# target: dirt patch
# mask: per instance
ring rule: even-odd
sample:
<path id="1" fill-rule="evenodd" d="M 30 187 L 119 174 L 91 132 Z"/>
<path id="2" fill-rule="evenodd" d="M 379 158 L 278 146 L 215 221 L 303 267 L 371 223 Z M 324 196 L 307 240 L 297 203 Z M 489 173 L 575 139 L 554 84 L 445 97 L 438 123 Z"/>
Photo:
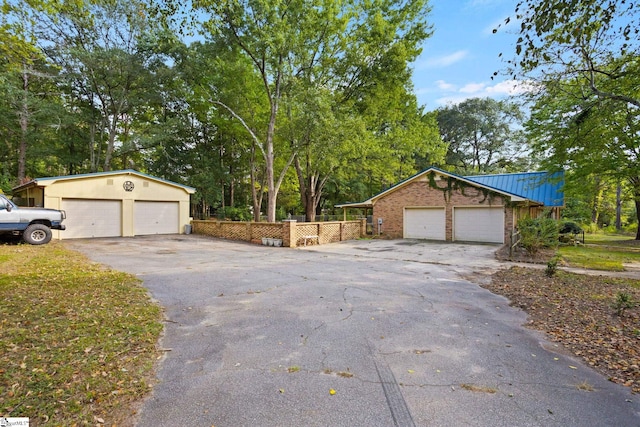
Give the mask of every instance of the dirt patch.
<path id="1" fill-rule="evenodd" d="M 552 278 L 546 276 L 543 269 L 513 267 L 494 274 L 490 283 L 480 285 L 492 292 L 507 297 L 512 305 L 524 309 L 530 317 L 527 326 L 547 333 L 551 340 L 562 344 L 573 354 L 583 359 L 586 363 L 605 375 L 612 381 L 630 387 L 634 393 L 640 392 L 640 281 L 635 280 L 576 274 L 560 271 Z M 635 307 L 627 309 L 619 316 L 614 307 L 619 293 L 626 293 L 635 303 Z"/>

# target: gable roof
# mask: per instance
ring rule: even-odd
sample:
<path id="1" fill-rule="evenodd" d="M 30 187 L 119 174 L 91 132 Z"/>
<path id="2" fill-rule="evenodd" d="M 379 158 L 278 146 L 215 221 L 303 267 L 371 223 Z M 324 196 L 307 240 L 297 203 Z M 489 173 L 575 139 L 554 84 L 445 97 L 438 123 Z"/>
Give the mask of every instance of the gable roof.
<path id="1" fill-rule="evenodd" d="M 347 208 L 351 207 L 356 208 L 360 208 L 373 207 L 376 201 L 387 194 L 405 186 L 412 182 L 417 180 L 430 173 L 435 173 L 442 176 L 454 178 L 473 186 L 486 189 L 502 195 L 509 198 L 513 202 L 521 202 L 532 201 L 536 204 L 536 201 L 515 193 L 483 183 L 471 180 L 467 177 L 460 176 L 440 169 L 435 167 L 430 167 L 402 181 L 382 192 L 361 203 L 350 203 L 335 205 L 338 208 Z"/>
<path id="2" fill-rule="evenodd" d="M 530 200 L 538 202 L 547 207 L 564 207 L 564 195 L 563 191 L 564 181 L 564 172 L 560 171 L 555 173 L 541 172 L 535 172 L 504 174 L 472 176 L 468 176 L 465 178 L 475 182 L 504 190 L 511 193 L 517 194 Z"/>
<path id="3" fill-rule="evenodd" d="M 12 189 L 13 193 L 27 188 L 40 186 L 45 187 L 59 181 L 83 179 L 106 176 L 125 175 L 134 175 L 143 178 L 159 182 L 184 189 L 187 193 L 191 194 L 195 193 L 196 189 L 192 187 L 180 184 L 142 173 L 131 169 L 123 170 L 82 174 L 51 177 L 38 178 L 21 185 Z"/>

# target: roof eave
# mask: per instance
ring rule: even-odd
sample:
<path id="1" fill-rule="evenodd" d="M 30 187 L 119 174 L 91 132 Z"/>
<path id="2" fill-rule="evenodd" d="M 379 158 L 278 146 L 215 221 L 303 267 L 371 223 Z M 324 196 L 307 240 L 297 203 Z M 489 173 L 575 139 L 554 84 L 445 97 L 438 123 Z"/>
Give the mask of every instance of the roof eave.
<path id="1" fill-rule="evenodd" d="M 371 208 L 373 207 L 373 203 L 369 201 L 364 201 L 366 202 L 354 203 L 348 203 L 335 205 L 336 208 Z"/>
<path id="2" fill-rule="evenodd" d="M 85 179 L 89 179 L 101 176 L 124 175 L 134 175 L 183 189 L 189 194 L 194 194 L 197 190 L 193 187 L 192 187 L 156 177 L 137 171 L 130 169 L 122 170 L 101 172 L 53 177 L 48 177 L 35 179 L 27 183 L 12 189 L 12 192 L 22 191 L 22 190 L 33 187 L 45 187 L 59 181 Z"/>

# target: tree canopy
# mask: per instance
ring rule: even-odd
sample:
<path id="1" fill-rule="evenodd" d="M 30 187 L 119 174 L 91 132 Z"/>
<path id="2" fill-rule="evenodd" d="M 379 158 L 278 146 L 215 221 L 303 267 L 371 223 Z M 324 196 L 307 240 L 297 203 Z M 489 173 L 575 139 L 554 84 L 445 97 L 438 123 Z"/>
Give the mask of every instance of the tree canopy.
<path id="1" fill-rule="evenodd" d="M 635 200 L 636 208 L 640 209 L 640 105 L 640 12 L 634 2 L 610 0 L 605 1 L 585 0 L 525 0 L 518 3 L 514 17 L 520 24 L 520 36 L 516 45 L 516 56 L 508 62 L 508 71 L 529 82 L 532 90 L 529 94 L 532 105 L 532 119 L 528 126 L 536 151 L 550 168 L 567 168 L 573 176 L 585 178 L 594 175 L 627 182 Z M 640 240 L 640 228 L 636 237 Z"/>
<path id="2" fill-rule="evenodd" d="M 499 101 L 489 98 L 471 98 L 456 105 L 446 106 L 437 110 L 437 120 L 443 140 L 448 144 L 448 150 L 446 158 L 446 164 L 460 174 L 480 174 L 519 171 L 529 169 L 523 164 L 524 152 L 528 149 L 522 130 L 522 123 L 524 116 L 518 105 L 508 101 Z"/>
<path id="3" fill-rule="evenodd" d="M 418 106 L 411 83 L 411 62 L 419 55 L 421 44 L 430 34 L 428 1 L 297 0 L 289 3 L 254 0 L 200 1 L 188 6 L 171 1 L 148 1 L 24 2 L 5 0 L 2 12 L 0 49 L 6 54 L 0 64 L 0 134 L 3 138 L 0 183 L 4 191 L 32 176 L 48 176 L 133 168 L 196 187 L 197 215 L 223 214 L 246 219 L 251 211 L 255 220 L 265 211 L 269 220 L 275 220 L 280 189 L 286 190 L 280 201 L 288 213 L 305 213 L 309 219 L 325 205 L 366 197 L 415 172 L 425 161 L 442 162 L 446 150 L 433 119 Z M 197 40 L 188 44 L 184 40 L 187 33 L 196 34 Z M 191 17 L 187 28 L 179 15 Z M 298 203 L 291 198 L 297 191 Z"/>

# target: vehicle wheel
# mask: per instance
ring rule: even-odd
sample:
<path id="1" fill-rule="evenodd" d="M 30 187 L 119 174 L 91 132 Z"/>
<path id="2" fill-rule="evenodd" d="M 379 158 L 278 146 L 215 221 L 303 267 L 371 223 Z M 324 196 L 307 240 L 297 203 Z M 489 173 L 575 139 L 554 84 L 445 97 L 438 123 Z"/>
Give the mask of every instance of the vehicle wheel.
<path id="1" fill-rule="evenodd" d="M 49 227 L 45 225 L 41 224 L 32 224 L 26 228 L 23 234 L 23 240 L 28 243 L 34 245 L 39 245 L 48 243 L 52 237 L 52 233 Z"/>

